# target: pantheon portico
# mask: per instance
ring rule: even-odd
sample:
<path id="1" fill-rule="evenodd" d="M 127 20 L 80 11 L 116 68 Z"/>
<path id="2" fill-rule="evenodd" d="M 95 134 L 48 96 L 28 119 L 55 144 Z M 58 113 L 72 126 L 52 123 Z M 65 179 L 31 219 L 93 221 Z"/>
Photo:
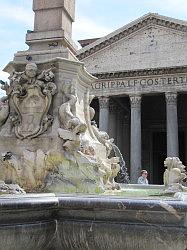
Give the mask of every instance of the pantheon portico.
<path id="1" fill-rule="evenodd" d="M 158 184 L 162 184 L 162 175 L 164 171 L 164 159 L 168 156 L 179 156 L 183 163 L 187 165 L 187 114 L 186 110 L 187 106 L 187 22 L 155 14 L 150 13 L 102 38 L 91 40 L 78 53 L 78 58 L 85 63 L 88 71 L 98 78 L 92 86 L 92 92 L 96 97 L 92 104 L 96 111 L 95 119 L 99 125 L 99 128 L 108 132 L 110 136 L 114 138 L 123 155 L 130 172 L 132 182 L 136 183 L 138 177 L 141 169 L 147 169 L 150 175 L 149 178 L 151 183 Z"/>

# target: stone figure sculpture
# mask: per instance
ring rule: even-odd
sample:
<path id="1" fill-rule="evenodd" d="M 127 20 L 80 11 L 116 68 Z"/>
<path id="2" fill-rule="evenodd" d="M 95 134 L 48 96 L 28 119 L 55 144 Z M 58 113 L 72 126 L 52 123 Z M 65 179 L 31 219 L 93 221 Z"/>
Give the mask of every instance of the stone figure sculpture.
<path id="1" fill-rule="evenodd" d="M 164 184 L 166 188 L 165 192 L 169 192 L 173 193 L 181 191 L 185 189 L 185 188 L 182 184 L 182 180 L 186 178 L 187 178 L 185 167 L 182 163 L 178 157 L 168 157 L 164 162 L 165 167 L 167 167 L 167 168 L 164 173 Z"/>
<path id="2" fill-rule="evenodd" d="M 72 84 L 68 82 L 64 82 L 62 92 L 68 100 L 60 106 L 59 111 L 59 117 L 61 124 L 63 128 L 59 128 L 59 136 L 65 141 L 63 145 L 63 147 L 67 149 L 72 150 L 78 147 L 80 147 L 80 135 L 86 131 L 87 127 L 85 123 L 80 120 L 74 113 L 73 115 L 73 109 L 77 101 L 77 97 L 75 95 L 75 90 L 73 84 Z"/>
<path id="3" fill-rule="evenodd" d="M 115 178 L 115 181 L 118 183 L 129 183 L 129 178 L 123 157 L 118 147 L 114 144 L 114 140 L 113 138 L 109 138 L 109 136 L 105 131 L 101 131 L 99 130 L 95 121 L 94 121 L 90 124 L 92 124 L 92 127 L 94 135 L 95 135 L 99 142 L 103 144 L 107 149 L 107 156 L 109 157 L 110 154 L 113 149 L 115 156 L 119 158 L 119 161 L 120 169 Z M 95 114 L 95 110 L 91 107 L 90 108 L 90 117 L 91 121 L 93 119 Z M 89 105 L 92 101 L 95 96 L 94 95 L 90 95 Z"/>
<path id="4" fill-rule="evenodd" d="M 79 78 L 72 77 L 55 80 L 54 67 L 45 69 L 45 67 L 39 68 L 35 63 L 31 62 L 24 67 L 22 71 L 14 70 L 9 78 L 10 84 L 4 84 L 3 88 L 6 92 L 6 96 L 1 99 L 0 106 L 0 135 L 1 139 L 0 146 L 1 157 L 0 162 L 0 179 L 6 183 L 13 183 L 18 184 L 28 192 L 42 192 L 40 191 L 99 193 L 103 192 L 107 189 L 119 189 L 120 187 L 114 180 L 120 169 L 118 156 L 109 158 L 110 152 L 112 150 L 111 141 L 106 133 L 100 131 L 95 125 L 91 124 L 95 111 L 90 107 L 90 103 L 94 96 L 89 96 L 89 90 L 85 82 L 82 87 Z M 58 63 L 66 66 L 67 60 L 56 59 Z M 83 70 L 84 77 L 91 79 Z M 77 67 L 80 67 L 81 64 L 77 63 Z M 8 139 L 8 143 L 2 143 Z"/>
<path id="5" fill-rule="evenodd" d="M 93 117 L 95 111 L 89 106 L 93 96 L 89 96 L 89 93 L 85 94 L 84 101 L 84 109 L 85 123 L 78 117 L 74 114 L 75 106 L 78 100 L 77 96 L 75 94 L 75 88 L 72 82 L 65 81 L 63 85 L 62 91 L 66 98 L 66 101 L 60 106 L 59 111 L 59 117 L 61 124 L 61 128 L 58 129 L 58 132 L 61 139 L 63 139 L 63 148 L 74 157 L 76 162 L 80 169 L 81 169 L 83 165 L 90 168 L 98 169 L 95 173 L 101 180 L 100 185 L 97 179 L 97 182 L 101 189 L 119 189 L 119 185 L 115 183 L 114 178 L 117 174 L 119 170 L 119 160 L 116 156 L 109 160 L 107 157 L 108 153 L 103 159 L 97 155 L 97 150 L 98 142 L 102 143 L 103 147 L 108 150 L 109 144 L 107 144 L 108 135 L 105 132 L 106 140 L 101 138 L 101 134 L 104 134 L 104 132 L 100 132 L 97 128 L 97 133 L 95 132 L 93 127 L 91 124 L 91 120 Z M 77 175 L 81 174 L 77 172 Z M 89 179 L 87 177 L 87 182 Z"/>

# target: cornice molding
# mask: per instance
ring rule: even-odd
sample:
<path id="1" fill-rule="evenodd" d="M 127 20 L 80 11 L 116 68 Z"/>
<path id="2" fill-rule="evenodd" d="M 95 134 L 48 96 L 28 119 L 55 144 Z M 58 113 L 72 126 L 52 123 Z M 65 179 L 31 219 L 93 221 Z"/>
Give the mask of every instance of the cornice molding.
<path id="1" fill-rule="evenodd" d="M 92 75 L 96 77 L 99 79 L 113 79 L 129 77 L 133 77 L 148 76 L 165 75 L 174 74 L 187 73 L 187 66 L 177 66 L 175 67 L 157 68 L 151 69 L 147 69 L 133 70 L 125 71 L 107 72 L 94 74 Z"/>
<path id="2" fill-rule="evenodd" d="M 133 21 L 131 25 L 124 26 L 124 30 L 123 28 L 119 29 L 118 33 L 111 36 L 110 35 L 106 37 L 106 39 L 102 38 L 90 45 L 86 48 L 87 46 L 79 51 L 78 52 L 77 57 L 80 61 L 87 57 L 93 54 L 102 49 L 107 47 L 116 42 L 143 28 L 147 26 L 151 25 L 169 28 L 175 30 L 183 32 L 187 32 L 187 23 L 179 20 L 166 17 L 158 15 L 159 14 L 149 14 L 147 15 L 141 19 L 141 18 L 134 22 Z M 112 32 L 111 35 L 113 34 Z"/>

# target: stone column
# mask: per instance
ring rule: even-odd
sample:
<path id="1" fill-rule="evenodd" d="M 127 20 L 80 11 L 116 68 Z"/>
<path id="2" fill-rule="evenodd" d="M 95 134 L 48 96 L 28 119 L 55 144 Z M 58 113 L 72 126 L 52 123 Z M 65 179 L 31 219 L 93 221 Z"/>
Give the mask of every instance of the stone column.
<path id="1" fill-rule="evenodd" d="M 177 157 L 179 153 L 178 136 L 178 126 L 177 107 L 177 93 L 173 93 L 169 92 L 170 93 L 165 93 L 166 101 L 166 105 L 167 123 L 167 156 L 170 157 Z"/>
<path id="2" fill-rule="evenodd" d="M 110 138 L 113 138 L 114 139 L 114 143 L 117 144 L 117 112 L 119 107 L 118 106 L 115 101 L 111 100 L 110 99 L 109 112 L 110 112 L 109 115 L 109 132 L 108 130 Z"/>
<path id="3" fill-rule="evenodd" d="M 130 169 L 131 183 L 137 183 L 138 178 L 141 170 L 141 95 L 132 95 L 130 96 L 131 108 L 131 126 L 130 153 Z"/>
<path id="4" fill-rule="evenodd" d="M 99 110 L 100 108 L 99 115 L 99 129 L 102 131 L 104 131 L 108 133 L 109 117 L 109 97 L 108 97 L 104 96 L 106 97 L 101 97 L 97 98 L 99 99 Z"/>

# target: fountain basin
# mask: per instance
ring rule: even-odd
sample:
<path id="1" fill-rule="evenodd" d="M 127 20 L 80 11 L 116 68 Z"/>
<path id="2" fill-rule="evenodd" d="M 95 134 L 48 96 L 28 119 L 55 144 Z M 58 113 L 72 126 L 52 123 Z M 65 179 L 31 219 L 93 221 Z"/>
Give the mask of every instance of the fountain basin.
<path id="1" fill-rule="evenodd" d="M 187 200 L 181 198 L 166 197 L 162 199 L 156 197 L 152 199 L 143 197 L 135 198 L 126 198 L 114 195 L 110 196 L 81 195 L 53 194 L 28 194 L 21 196 L 8 196 L 0 198 L 0 249 L 16 250 L 29 249 L 45 249 L 49 250 L 68 249 L 106 249 L 110 250 L 117 249 L 121 249 L 136 250 L 141 249 L 146 250 L 155 249 L 173 250 L 177 249 L 182 250 L 186 249 L 187 245 Z"/>

